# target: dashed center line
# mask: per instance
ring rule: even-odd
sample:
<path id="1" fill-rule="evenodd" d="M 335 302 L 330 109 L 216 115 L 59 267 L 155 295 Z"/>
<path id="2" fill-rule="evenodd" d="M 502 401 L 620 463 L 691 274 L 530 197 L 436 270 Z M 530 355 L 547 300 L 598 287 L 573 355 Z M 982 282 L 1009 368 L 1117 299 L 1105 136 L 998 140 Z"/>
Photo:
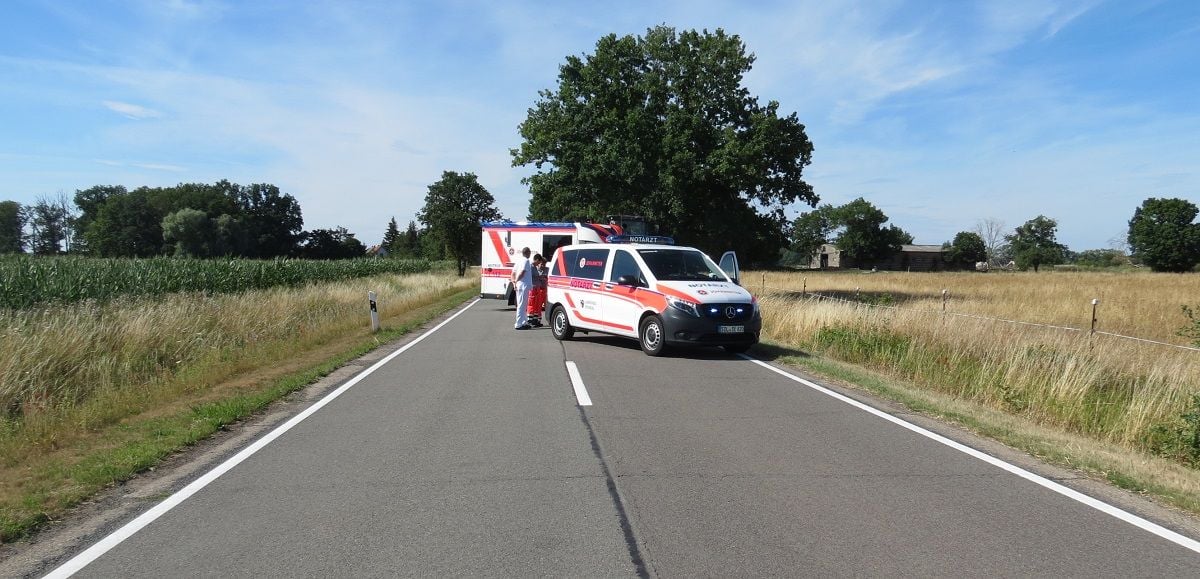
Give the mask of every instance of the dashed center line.
<path id="1" fill-rule="evenodd" d="M 573 361 L 565 361 L 566 368 L 571 380 L 572 384 L 579 406 L 591 406 L 592 403 L 582 379 L 577 366 Z"/>

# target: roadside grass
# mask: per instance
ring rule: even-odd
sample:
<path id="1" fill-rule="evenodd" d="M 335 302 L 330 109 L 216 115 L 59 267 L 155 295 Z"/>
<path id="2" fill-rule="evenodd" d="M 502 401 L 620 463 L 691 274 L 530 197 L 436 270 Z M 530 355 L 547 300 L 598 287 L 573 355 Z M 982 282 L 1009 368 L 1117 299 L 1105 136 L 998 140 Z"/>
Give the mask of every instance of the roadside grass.
<path id="1" fill-rule="evenodd" d="M 1067 326 L 1079 300 L 1098 284 L 1107 284 L 1108 297 L 1124 295 L 1138 285 L 1144 299 L 1178 309 L 1170 300 L 1194 299 L 1200 292 L 1200 276 L 1126 274 L 1133 282 L 1107 272 L 1035 274 L 890 274 L 814 276 L 810 273 L 766 273 L 766 285 L 777 289 L 762 296 L 764 340 L 791 351 L 812 353 L 811 358 L 783 355 L 782 359 L 834 377 L 848 376 L 848 363 L 863 367 L 859 373 L 845 379 L 921 411 L 947 419 L 1057 463 L 1100 474 L 1118 486 L 1155 494 L 1182 508 L 1200 514 L 1200 355 L 1194 352 L 1073 332 L 942 315 L 939 286 L 959 286 L 955 308 L 975 314 Z M 1171 334 L 1145 324 L 1164 324 L 1166 317 L 1147 321 L 1113 306 L 1106 317 L 1120 321 L 1129 333 L 1168 340 Z M 802 297 L 801 289 L 851 299 L 843 302 Z M 854 301 L 870 303 L 888 302 L 900 309 L 874 308 Z M 751 290 L 762 274 L 745 277 Z"/>
<path id="2" fill-rule="evenodd" d="M 102 489 L 154 466 L 163 458 L 263 409 L 266 405 L 317 380 L 342 365 L 459 304 L 477 292 L 477 278 L 456 276 L 452 272 L 378 277 L 294 288 L 280 288 L 227 296 L 188 294 L 103 305 L 81 304 L 53 314 L 47 310 L 34 315 L 39 330 L 76 325 L 83 338 L 58 329 L 55 339 L 41 340 L 28 327 L 13 328 L 12 317 L 4 319 L 5 346 L 24 346 L 23 356 L 0 355 L 0 368 L 10 377 L 13 369 L 44 377 L 49 368 L 72 369 L 71 380 L 59 377 L 52 389 L 25 389 L 23 398 L 10 396 L 14 385 L 37 384 L 33 379 L 4 383 L 8 412 L 0 425 L 0 540 L 7 543 L 26 535 Z M 378 290 L 383 331 L 371 335 L 367 324 L 366 287 Z M 54 363 L 22 362 L 25 356 L 64 356 L 70 359 Z M 81 389 L 78 381 L 96 380 L 91 389 Z M 192 351 L 168 344 L 188 341 Z"/>

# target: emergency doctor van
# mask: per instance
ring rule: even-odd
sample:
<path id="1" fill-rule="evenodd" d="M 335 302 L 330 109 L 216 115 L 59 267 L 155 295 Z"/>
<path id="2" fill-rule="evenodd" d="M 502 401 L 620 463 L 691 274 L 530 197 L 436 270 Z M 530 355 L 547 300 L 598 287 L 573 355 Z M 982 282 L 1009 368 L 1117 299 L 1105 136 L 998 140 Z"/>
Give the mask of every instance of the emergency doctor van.
<path id="1" fill-rule="evenodd" d="M 642 236 L 611 236 L 604 245 L 580 244 L 561 247 L 556 250 L 549 266 L 547 310 L 553 335 L 560 340 L 570 339 L 575 331 L 600 332 L 637 339 L 646 355 L 659 356 L 669 346 L 720 346 L 732 353 L 744 352 L 758 342 L 762 322 L 757 300 L 737 283 L 738 269 L 736 257 L 731 251 L 723 255 L 720 267 L 697 248 L 672 246 L 669 238 Z"/>

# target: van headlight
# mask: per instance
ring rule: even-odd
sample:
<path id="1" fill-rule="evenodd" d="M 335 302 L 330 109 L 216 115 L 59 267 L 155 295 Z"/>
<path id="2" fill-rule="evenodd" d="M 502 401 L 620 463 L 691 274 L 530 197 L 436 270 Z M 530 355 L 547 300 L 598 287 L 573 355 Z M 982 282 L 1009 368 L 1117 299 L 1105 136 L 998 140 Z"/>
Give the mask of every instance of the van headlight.
<path id="1" fill-rule="evenodd" d="M 700 317 L 696 303 L 671 296 L 665 296 L 670 307 L 694 317 Z"/>

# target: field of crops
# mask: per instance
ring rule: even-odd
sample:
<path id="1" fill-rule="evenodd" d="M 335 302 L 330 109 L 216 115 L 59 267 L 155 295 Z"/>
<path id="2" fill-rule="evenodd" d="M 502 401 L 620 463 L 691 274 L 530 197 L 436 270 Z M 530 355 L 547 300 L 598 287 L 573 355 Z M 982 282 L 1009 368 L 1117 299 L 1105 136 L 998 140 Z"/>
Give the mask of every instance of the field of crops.
<path id="1" fill-rule="evenodd" d="M 423 260 L 372 259 L 321 261 L 285 259 L 269 260 L 247 260 L 243 259 L 203 260 L 170 258 L 130 259 L 110 259 L 71 257 L 39 258 L 16 256 L 0 258 L 0 308 L 24 308 L 43 303 L 109 299 L 120 296 L 144 296 L 193 291 L 220 294 L 275 287 L 294 287 L 316 282 L 333 281 L 385 274 L 406 274 L 430 271 L 430 263 Z"/>

